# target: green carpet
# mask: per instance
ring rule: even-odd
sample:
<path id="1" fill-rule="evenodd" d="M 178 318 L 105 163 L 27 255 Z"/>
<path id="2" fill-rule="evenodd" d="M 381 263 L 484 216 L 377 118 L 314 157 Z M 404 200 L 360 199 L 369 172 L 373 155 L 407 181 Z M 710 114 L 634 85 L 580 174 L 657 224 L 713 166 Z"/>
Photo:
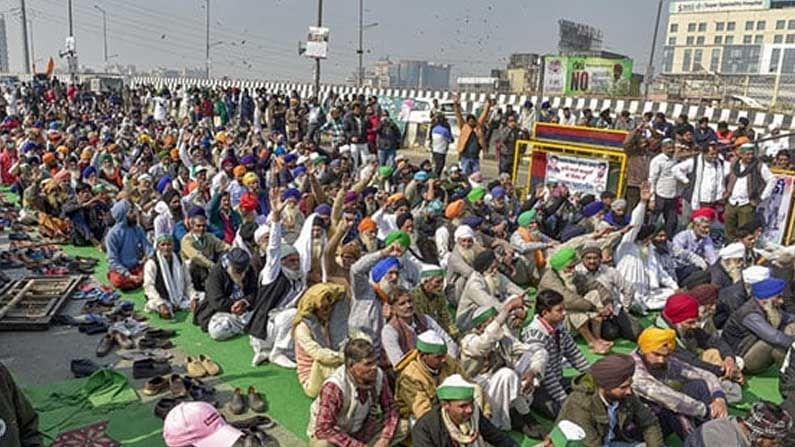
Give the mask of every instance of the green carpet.
<path id="1" fill-rule="evenodd" d="M 179 333 L 173 340 L 177 347 L 191 356 L 202 354 L 208 355 L 217 361 L 224 369 L 218 380 L 232 387 L 246 388 L 252 384 L 265 395 L 269 404 L 269 414 L 290 432 L 305 440 L 311 400 L 305 396 L 297 380 L 295 371 L 281 368 L 267 364 L 254 368 L 249 365 L 253 354 L 246 336 L 222 342 L 213 341 L 192 322 L 189 313 L 179 313 L 174 321 L 165 321 L 151 314 L 149 323 L 158 327 L 177 329 Z M 162 422 L 152 414 L 153 404 L 136 403 L 120 410 L 106 414 L 96 411 L 82 411 L 69 418 L 67 422 L 59 425 L 62 431 L 77 428 L 93 422 L 109 420 L 108 434 L 126 446 L 137 446 L 146 447 L 163 445 L 161 434 Z M 781 403 L 781 397 L 778 392 L 778 372 L 772 367 L 767 373 L 749 379 L 746 389 L 744 403 L 748 403 L 763 399 Z M 106 284 L 107 264 L 105 255 L 92 247 L 76 247 L 67 245 L 62 247 L 67 254 L 93 257 L 99 259 L 94 277 Z M 80 381 L 74 380 L 59 384 L 25 388 L 34 405 L 45 400 L 49 393 L 74 386 Z M 58 434 L 46 430 L 64 418 L 63 413 L 41 413 L 42 426 L 47 434 L 54 437 Z M 123 299 L 134 301 L 136 309 L 142 311 L 145 299 L 141 290 L 123 294 Z M 635 346 L 631 342 L 621 341 L 616 343 L 614 353 L 629 353 Z M 512 432 L 513 437 L 524 446 L 532 446 L 538 442 Z M 579 343 L 590 362 L 601 357 L 589 353 L 586 344 Z M 16 197 L 6 193 L 7 199 L 16 201 Z M 643 323 L 647 325 L 652 321 L 648 317 Z M 568 370 L 566 375 L 573 375 L 576 371 Z M 672 442 L 668 445 L 676 446 L 682 443 Z"/>

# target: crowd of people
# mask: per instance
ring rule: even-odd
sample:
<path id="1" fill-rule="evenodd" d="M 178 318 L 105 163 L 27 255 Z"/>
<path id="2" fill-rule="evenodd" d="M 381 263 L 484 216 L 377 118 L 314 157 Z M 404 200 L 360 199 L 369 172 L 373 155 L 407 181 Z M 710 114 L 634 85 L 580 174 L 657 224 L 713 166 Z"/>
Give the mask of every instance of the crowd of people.
<path id="1" fill-rule="evenodd" d="M 491 179 L 480 172 L 480 159 L 489 144 L 490 99 L 479 115 L 464 116 L 456 99 L 454 103 L 461 131 L 456 145 L 443 114 L 436 114 L 430 132 L 433 158 L 416 163 L 400 152 L 402 132 L 376 99 L 357 95 L 302 98 L 298 95 L 230 88 L 156 88 L 144 85 L 109 94 L 94 94 L 55 81 L 6 90 L 2 115 L 0 177 L 21 199 L 20 220 L 37 224 L 42 234 L 76 245 L 93 246 L 107 254 L 110 284 L 121 290 L 144 289 L 147 311 L 164 320 L 186 311 L 212 341 L 245 335 L 251 342 L 253 368 L 265 362 L 296 370 L 296 379 L 312 402 L 306 436 L 314 446 L 392 445 L 409 440 L 414 446 L 516 446 L 507 430 L 551 442 L 536 417 L 557 420 L 559 430 L 576 439 L 569 427 L 580 427 L 585 446 L 663 446 L 667 437 L 676 436 L 688 446 L 763 447 L 793 445 L 792 419 L 795 409 L 795 313 L 792 286 L 795 250 L 766 241 L 756 207 L 771 195 L 776 181 L 747 121 L 731 132 L 721 123 L 714 132 L 703 119 L 695 129 L 683 116 L 673 125 L 663 115 L 613 118 L 609 111 L 575 120 L 568 109 L 553 113 L 548 104 L 503 112 L 499 177 Z M 563 184 L 545 183 L 521 195 L 511 180 L 515 141 L 537 121 L 627 129 L 627 192 L 580 195 Z M 177 407 L 167 419 L 164 435 L 167 445 L 241 445 L 241 433 L 227 427 L 214 409 Z M 741 402 L 748 376 L 776 371 L 784 405 L 759 400 L 743 416 L 729 416 L 729 406 Z M 612 353 L 619 339 L 638 345 L 629 355 Z M 447 167 L 447 150 L 456 149 L 460 162 Z M 725 222 L 725 237 L 712 237 L 720 219 Z M 583 348 L 603 357 L 589 363 Z M 563 375 L 568 366 L 579 371 L 574 378 Z"/>

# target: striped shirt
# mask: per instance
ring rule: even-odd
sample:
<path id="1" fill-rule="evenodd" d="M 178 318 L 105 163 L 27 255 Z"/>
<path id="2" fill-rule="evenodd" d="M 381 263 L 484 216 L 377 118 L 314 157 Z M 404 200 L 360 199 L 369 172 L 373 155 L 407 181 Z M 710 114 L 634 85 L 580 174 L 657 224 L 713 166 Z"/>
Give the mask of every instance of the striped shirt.
<path id="1" fill-rule="evenodd" d="M 579 371 L 583 372 L 589 367 L 589 363 L 579 349 L 570 333 L 561 325 L 553 328 L 536 314 L 531 324 L 524 329 L 522 335 L 522 341 L 530 346 L 541 344 L 548 354 L 548 359 L 545 366 L 541 380 L 541 386 L 562 405 L 567 395 L 561 383 L 563 376 L 563 369 L 562 362 L 564 358 Z"/>

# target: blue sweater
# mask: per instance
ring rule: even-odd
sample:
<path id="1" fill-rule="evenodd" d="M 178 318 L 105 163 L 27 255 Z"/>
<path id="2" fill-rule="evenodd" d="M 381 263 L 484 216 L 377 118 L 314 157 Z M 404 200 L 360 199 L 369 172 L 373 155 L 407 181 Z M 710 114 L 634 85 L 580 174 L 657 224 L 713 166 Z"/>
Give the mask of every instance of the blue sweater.
<path id="1" fill-rule="evenodd" d="M 106 251 L 108 256 L 109 270 L 117 272 L 123 275 L 130 275 L 129 270 L 138 265 L 142 254 L 148 257 L 154 254 L 152 245 L 147 239 L 143 228 L 139 225 L 130 225 L 127 221 L 127 215 L 131 206 L 128 201 L 122 200 L 114 205 L 111 209 L 111 214 L 116 223 L 109 231 L 105 239 Z"/>

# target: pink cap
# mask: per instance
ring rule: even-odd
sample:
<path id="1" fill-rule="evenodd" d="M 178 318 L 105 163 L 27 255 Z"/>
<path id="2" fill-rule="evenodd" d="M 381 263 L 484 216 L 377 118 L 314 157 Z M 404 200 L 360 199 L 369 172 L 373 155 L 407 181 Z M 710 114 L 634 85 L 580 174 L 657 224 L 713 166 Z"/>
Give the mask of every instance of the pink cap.
<path id="1" fill-rule="evenodd" d="M 195 401 L 181 403 L 170 411 L 165 418 L 163 437 L 168 447 L 230 447 L 242 436 L 242 432 L 228 424 L 218 410 L 209 403 Z"/>

